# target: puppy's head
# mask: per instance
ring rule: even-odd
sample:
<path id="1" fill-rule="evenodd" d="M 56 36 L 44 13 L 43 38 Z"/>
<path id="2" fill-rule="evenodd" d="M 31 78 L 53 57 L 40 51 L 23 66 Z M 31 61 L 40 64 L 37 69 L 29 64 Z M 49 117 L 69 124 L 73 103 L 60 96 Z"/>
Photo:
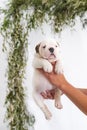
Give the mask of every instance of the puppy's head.
<path id="1" fill-rule="evenodd" d="M 51 62 L 53 62 L 57 60 L 59 55 L 59 51 L 60 49 L 59 44 L 55 41 L 43 41 L 41 42 L 37 45 L 35 49 L 36 50 L 36 54 L 37 52 L 40 56 L 42 58 L 49 60 Z"/>

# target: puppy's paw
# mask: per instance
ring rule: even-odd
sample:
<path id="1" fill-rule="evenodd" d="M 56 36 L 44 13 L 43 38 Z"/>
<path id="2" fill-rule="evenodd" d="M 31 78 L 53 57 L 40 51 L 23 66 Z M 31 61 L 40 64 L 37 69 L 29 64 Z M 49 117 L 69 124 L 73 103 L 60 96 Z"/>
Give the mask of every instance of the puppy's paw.
<path id="1" fill-rule="evenodd" d="M 50 72 L 48 73 L 52 72 L 53 68 L 53 65 L 52 67 L 51 63 L 48 62 L 44 64 L 43 68 L 45 72 Z"/>
<path id="2" fill-rule="evenodd" d="M 44 107 L 41 108 L 44 114 L 46 119 L 49 120 L 51 119 L 52 115 L 47 106 L 45 104 Z"/>
<path id="3" fill-rule="evenodd" d="M 60 101 L 55 101 L 55 107 L 59 109 L 62 109 L 63 107 Z"/>
<path id="4" fill-rule="evenodd" d="M 62 65 L 58 64 L 57 63 L 55 67 L 55 71 L 58 75 L 58 73 L 63 73 L 63 70 Z"/>
<path id="5" fill-rule="evenodd" d="M 45 118 L 48 120 L 50 120 L 52 116 L 51 112 L 50 111 L 46 113 L 45 114 Z"/>

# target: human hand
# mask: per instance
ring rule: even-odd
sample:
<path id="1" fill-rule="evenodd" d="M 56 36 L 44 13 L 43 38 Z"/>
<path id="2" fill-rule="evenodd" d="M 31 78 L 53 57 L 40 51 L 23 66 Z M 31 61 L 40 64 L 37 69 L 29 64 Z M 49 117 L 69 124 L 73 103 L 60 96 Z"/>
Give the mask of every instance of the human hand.
<path id="1" fill-rule="evenodd" d="M 41 96 L 42 95 L 44 99 L 54 99 L 55 94 L 55 90 L 57 89 L 53 89 L 51 90 L 46 90 L 45 92 L 41 92 Z M 63 93 L 62 91 L 61 96 Z"/>
<path id="2" fill-rule="evenodd" d="M 67 82 L 63 73 L 58 73 L 60 74 L 55 73 L 55 67 L 56 63 L 54 63 L 56 62 L 52 63 L 53 69 L 53 71 L 49 73 L 50 72 L 45 72 L 44 70 L 40 69 L 39 70 L 51 83 L 60 89 L 61 89 L 61 85 L 66 84 L 64 83 L 68 83 Z"/>
<path id="3" fill-rule="evenodd" d="M 61 86 L 67 83 L 67 82 L 63 74 L 59 73 L 60 74 L 56 74 L 53 70 L 51 73 L 45 72 L 41 69 L 38 70 L 51 82 L 51 83 L 60 89 L 61 89 Z"/>
<path id="4" fill-rule="evenodd" d="M 44 99 L 54 99 L 55 91 L 55 89 L 51 89 L 53 90 L 46 90 L 45 92 L 41 92 L 41 96 L 42 95 Z"/>

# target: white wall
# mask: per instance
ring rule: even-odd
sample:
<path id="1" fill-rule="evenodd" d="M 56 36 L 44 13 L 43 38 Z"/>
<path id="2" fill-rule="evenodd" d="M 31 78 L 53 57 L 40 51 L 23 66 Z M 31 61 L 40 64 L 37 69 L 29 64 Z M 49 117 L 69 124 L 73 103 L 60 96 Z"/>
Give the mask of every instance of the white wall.
<path id="1" fill-rule="evenodd" d="M 54 101 L 50 101 L 50 100 L 45 101 L 51 111 L 53 116 L 51 120 L 49 121 L 46 120 L 42 112 L 36 105 L 32 98 L 32 86 L 33 88 L 31 81 L 32 83 L 32 77 L 33 73 L 32 62 L 34 52 L 34 48 L 37 43 L 47 37 L 51 37 L 54 38 L 59 41 L 59 42 L 61 46 L 61 52 L 63 64 L 65 75 L 68 81 L 73 85 L 77 87 L 80 87 L 87 88 L 87 29 L 83 30 L 79 22 L 77 22 L 77 24 L 71 31 L 70 28 L 67 28 L 60 34 L 59 35 L 53 34 L 49 26 L 45 24 L 44 24 L 43 28 L 44 30 L 44 34 L 42 34 L 41 29 L 39 29 L 32 31 L 29 37 L 29 58 L 27 64 L 26 73 L 26 77 L 25 84 L 27 89 L 26 93 L 27 97 L 27 101 L 29 110 L 30 111 L 35 115 L 36 119 L 35 125 L 34 126 L 35 130 L 59 130 L 77 130 L 75 129 L 83 130 L 87 130 L 87 117 L 64 95 L 62 97 L 63 110 L 57 110 L 54 106 Z M 5 74 L 7 65 L 6 54 L 2 52 L 2 37 L 0 37 L 0 129 L 4 130 L 8 130 L 6 123 L 3 122 L 3 120 L 5 116 L 5 111 L 6 109 L 4 105 L 5 98 L 6 94 L 6 79 Z M 3 1 L 5 0 L 1 0 Z"/>
<path id="2" fill-rule="evenodd" d="M 32 77 L 32 71 L 33 73 L 32 66 L 31 66 L 34 50 L 34 48 L 37 43 L 46 37 L 52 37 L 59 41 L 59 42 L 61 45 L 61 52 L 63 64 L 65 75 L 68 81 L 73 85 L 77 87 L 83 87 L 87 88 L 87 47 L 86 40 L 87 42 L 86 34 L 87 30 L 82 30 L 80 23 L 78 22 L 79 25 L 76 25 L 72 30 L 71 32 L 69 28 L 68 28 L 61 33 L 61 35 L 53 35 L 53 33 L 51 31 L 49 26 L 45 25 L 44 26 L 44 30 L 45 34 L 44 35 L 42 34 L 40 29 L 36 30 L 38 31 L 33 31 L 30 36 L 29 43 L 30 43 L 29 48 L 29 54 L 28 69 L 27 74 L 28 80 L 30 79 L 31 81 Z M 36 120 L 35 126 L 35 130 L 41 130 L 39 129 L 45 130 L 43 129 L 50 130 L 54 130 L 52 129 L 59 130 L 65 130 L 63 129 L 70 130 L 77 130 L 75 129 L 83 130 L 81 129 L 86 130 L 87 128 L 87 117 L 64 95 L 62 97 L 63 110 L 57 110 L 54 106 L 54 102 L 52 101 L 46 101 L 46 103 L 49 107 L 53 115 L 52 119 L 49 121 L 45 120 L 43 113 L 41 111 L 36 105 L 33 101 L 31 97 L 29 98 L 31 99 L 29 102 L 30 107 L 31 111 L 35 114 Z M 32 86 L 30 82 L 29 83 L 28 87 L 32 90 Z"/>

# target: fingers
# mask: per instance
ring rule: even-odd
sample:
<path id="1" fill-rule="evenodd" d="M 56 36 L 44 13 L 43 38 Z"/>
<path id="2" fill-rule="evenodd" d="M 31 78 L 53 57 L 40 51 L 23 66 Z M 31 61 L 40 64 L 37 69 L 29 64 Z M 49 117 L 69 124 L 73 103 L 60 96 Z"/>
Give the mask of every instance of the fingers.
<path id="1" fill-rule="evenodd" d="M 45 92 L 41 92 L 41 96 L 42 95 L 44 99 L 54 99 L 54 95 L 50 92 L 52 91 L 46 90 Z"/>
<path id="2" fill-rule="evenodd" d="M 53 71 L 49 73 L 50 72 L 46 72 L 42 69 L 38 69 L 41 73 L 47 76 L 50 76 L 48 75 L 55 73 Z"/>
<path id="3" fill-rule="evenodd" d="M 48 94 L 47 96 L 46 92 L 42 92 L 40 93 L 44 99 L 48 99 Z"/>
<path id="4" fill-rule="evenodd" d="M 54 95 L 51 91 L 47 90 L 46 92 L 49 99 L 54 99 Z"/>

